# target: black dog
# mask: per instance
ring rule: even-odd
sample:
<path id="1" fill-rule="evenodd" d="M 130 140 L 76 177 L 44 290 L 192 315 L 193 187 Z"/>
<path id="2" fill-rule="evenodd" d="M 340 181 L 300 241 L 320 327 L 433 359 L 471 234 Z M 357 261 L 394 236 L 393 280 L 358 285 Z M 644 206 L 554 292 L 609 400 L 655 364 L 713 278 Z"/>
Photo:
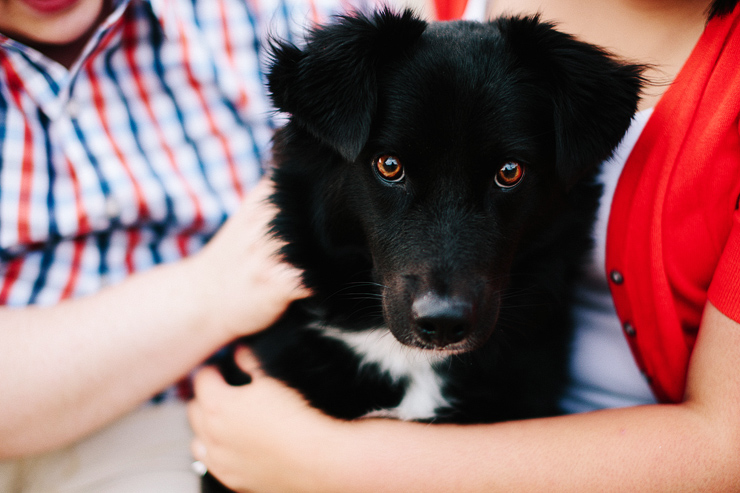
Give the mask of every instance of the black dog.
<path id="1" fill-rule="evenodd" d="M 277 107 L 291 116 L 275 139 L 275 233 L 286 241 L 285 259 L 305 271 L 305 282 L 315 296 L 293 304 L 278 325 L 248 340 L 268 373 L 299 389 L 311 404 L 340 419 L 381 416 L 427 421 L 488 422 L 557 414 L 568 359 L 570 286 L 590 245 L 590 228 L 601 191 L 593 178 L 626 132 L 635 111 L 642 79 L 640 67 L 622 64 L 594 46 L 579 42 L 535 18 L 502 18 L 488 23 L 458 22 L 428 24 L 408 12 L 398 15 L 385 10 L 370 16 L 350 15 L 313 31 L 304 48 L 276 42 L 268 84 Z"/>

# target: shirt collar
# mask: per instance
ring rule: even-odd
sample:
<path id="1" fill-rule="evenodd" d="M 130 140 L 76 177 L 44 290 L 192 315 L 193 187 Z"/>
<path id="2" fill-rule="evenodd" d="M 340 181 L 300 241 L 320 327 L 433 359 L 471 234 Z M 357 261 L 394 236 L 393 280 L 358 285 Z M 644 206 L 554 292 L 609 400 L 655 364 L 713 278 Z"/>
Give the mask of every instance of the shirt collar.
<path id="1" fill-rule="evenodd" d="M 69 99 L 70 87 L 86 58 L 98 48 L 105 37 L 119 22 L 129 6 L 136 1 L 149 6 L 154 20 L 165 36 L 173 33 L 172 29 L 176 28 L 175 9 L 170 0 L 114 0 L 114 10 L 101 24 L 84 48 L 78 60 L 69 70 L 26 45 L 0 33 L 0 57 L 4 56 L 23 83 L 24 90 L 35 103 L 52 121 L 61 114 Z"/>
<path id="2" fill-rule="evenodd" d="M 149 4 L 152 12 L 154 16 L 158 21 L 162 29 L 165 36 L 173 38 L 176 37 L 177 29 L 176 27 L 177 21 L 176 17 L 177 7 L 172 0 L 142 0 Z"/>

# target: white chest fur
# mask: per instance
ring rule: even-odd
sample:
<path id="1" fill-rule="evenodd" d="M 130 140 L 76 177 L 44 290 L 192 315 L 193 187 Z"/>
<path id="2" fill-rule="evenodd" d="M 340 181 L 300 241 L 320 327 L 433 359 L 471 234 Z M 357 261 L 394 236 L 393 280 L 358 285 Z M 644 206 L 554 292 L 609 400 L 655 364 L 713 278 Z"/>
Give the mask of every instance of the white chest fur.
<path id="1" fill-rule="evenodd" d="M 444 360 L 447 356 L 406 346 L 397 341 L 386 327 L 356 332 L 346 332 L 335 327 L 313 327 L 325 336 L 341 341 L 361 358 L 361 364 L 376 364 L 395 381 L 405 379 L 409 382 L 405 395 L 397 407 L 390 409 L 380 409 L 371 413 L 366 417 L 385 417 L 406 420 L 423 420 L 435 418 L 435 409 L 450 405 L 442 394 L 443 379 L 434 369 L 434 365 Z"/>

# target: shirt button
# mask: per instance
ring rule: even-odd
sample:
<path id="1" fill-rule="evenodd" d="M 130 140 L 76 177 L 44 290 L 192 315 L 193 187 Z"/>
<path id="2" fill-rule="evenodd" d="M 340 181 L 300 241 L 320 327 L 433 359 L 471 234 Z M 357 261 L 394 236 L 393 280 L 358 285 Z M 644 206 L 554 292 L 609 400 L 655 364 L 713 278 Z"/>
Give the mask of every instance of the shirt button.
<path id="1" fill-rule="evenodd" d="M 611 280 L 614 284 L 621 285 L 624 281 L 624 279 L 622 273 L 617 270 L 612 270 L 609 275 L 609 276 Z"/>
<path id="2" fill-rule="evenodd" d="M 121 212 L 120 206 L 113 196 L 108 196 L 105 200 L 105 213 L 107 217 L 111 220 L 115 220 L 120 216 Z"/>
<path id="3" fill-rule="evenodd" d="M 625 334 L 631 337 L 633 337 L 636 335 L 636 331 L 634 327 L 631 323 L 627 322 L 624 322 L 623 327 Z"/>
<path id="4" fill-rule="evenodd" d="M 71 100 L 67 102 L 66 108 L 66 112 L 70 119 L 75 119 L 79 116 L 80 110 L 80 106 L 78 102 L 74 100 Z"/>

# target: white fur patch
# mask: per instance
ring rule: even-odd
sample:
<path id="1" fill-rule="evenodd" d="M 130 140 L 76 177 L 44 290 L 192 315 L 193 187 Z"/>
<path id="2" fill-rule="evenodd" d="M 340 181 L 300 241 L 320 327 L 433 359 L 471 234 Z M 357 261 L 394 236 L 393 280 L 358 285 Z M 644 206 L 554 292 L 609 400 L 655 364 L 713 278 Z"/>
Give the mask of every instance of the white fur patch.
<path id="1" fill-rule="evenodd" d="M 314 326 L 323 335 L 341 341 L 360 357 L 362 364 L 376 364 L 392 378 L 397 381 L 403 378 L 408 379 L 409 384 L 401 402 L 396 408 L 376 410 L 370 413 L 366 417 L 385 417 L 408 420 L 431 419 L 435 417 L 435 410 L 440 407 L 450 405 L 441 392 L 443 380 L 434 370 L 433 365 L 444 360 L 448 356 L 428 351 L 412 348 L 398 342 L 388 329 L 383 327 L 356 332 L 349 332 L 332 327 Z"/>

